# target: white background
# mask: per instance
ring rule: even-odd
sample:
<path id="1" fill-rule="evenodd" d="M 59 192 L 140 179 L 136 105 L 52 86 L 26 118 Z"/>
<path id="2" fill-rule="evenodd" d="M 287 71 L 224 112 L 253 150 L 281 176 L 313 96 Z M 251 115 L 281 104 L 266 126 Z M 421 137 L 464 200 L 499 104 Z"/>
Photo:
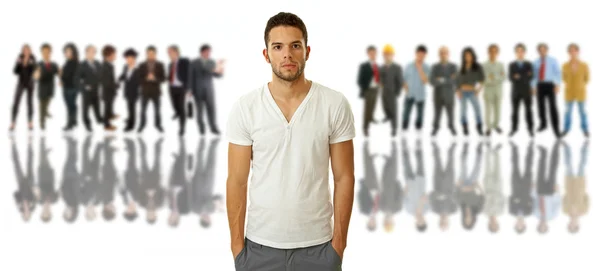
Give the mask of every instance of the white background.
<path id="1" fill-rule="evenodd" d="M 597 98 L 594 61 L 599 57 L 592 29 L 600 22 L 591 1 L 375 1 L 176 1 L 42 1 L 4 2 L 0 10 L 3 39 L 0 55 L 0 83 L 4 91 L 2 102 L 6 117 L 0 119 L 0 127 L 8 129 L 16 78 L 11 72 L 22 43 L 30 43 L 36 56 L 40 58 L 39 45 L 48 41 L 54 48 L 53 60 L 63 65 L 62 48 L 67 41 L 76 42 L 83 57 L 83 48 L 90 43 L 100 48 L 107 43 L 115 45 L 120 55 L 130 45 L 142 53 L 150 43 L 158 48 L 158 58 L 167 65 L 166 47 L 174 43 L 179 45 L 184 56 L 197 58 L 200 45 L 208 41 L 213 47 L 213 57 L 227 59 L 224 78 L 216 81 L 219 126 L 223 132 L 228 112 L 234 99 L 271 79 L 271 69 L 262 56 L 264 28 L 269 17 L 280 11 L 294 12 L 304 20 L 308 29 L 308 44 L 313 48 L 305 71 L 307 78 L 341 91 L 350 99 L 355 113 L 357 131 L 355 160 L 357 181 L 363 176 L 362 155 L 362 100 L 358 99 L 356 80 L 358 65 L 366 59 L 365 49 L 370 43 L 380 48 L 387 42 L 395 47 L 397 61 L 403 66 L 413 59 L 416 46 L 421 43 L 426 44 L 430 52 L 426 60 L 430 65 L 437 61 L 437 48 L 443 44 L 449 46 L 452 60 L 457 64 L 463 46 L 474 46 L 481 62 L 487 60 L 486 47 L 493 42 L 500 45 L 500 60 L 506 64 L 513 59 L 513 48 L 516 42 L 524 42 L 528 47 L 527 59 L 537 57 L 534 48 L 539 41 L 548 42 L 551 53 L 561 64 L 567 60 L 566 46 L 572 41 L 581 45 L 581 57 L 591 68 L 591 81 L 588 87 L 588 111 L 591 133 L 595 137 L 594 115 L 599 111 L 593 107 Z M 64 270 L 161 270 L 169 268 L 180 270 L 233 270 L 233 261 L 229 248 L 229 232 L 225 213 L 213 214 L 213 226 L 208 230 L 200 229 L 197 216 L 186 216 L 178 229 L 167 227 L 167 209 L 160 210 L 158 224 L 150 227 L 142 218 L 130 226 L 119 215 L 114 223 L 84 221 L 81 211 L 77 224 L 69 225 L 62 220 L 62 201 L 52 207 L 53 221 L 47 225 L 42 223 L 37 211 L 29 224 L 23 224 L 11 195 L 17 189 L 10 156 L 10 142 L 7 135 L 0 145 L 4 158 L 0 170 L 7 175 L 0 184 L 0 206 L 2 211 L 0 239 L 5 251 L 0 270 L 39 270 L 53 268 Z M 423 235 L 415 230 L 413 218 L 402 211 L 396 218 L 396 230 L 390 234 L 380 230 L 370 234 L 366 229 L 366 218 L 356 211 L 353 216 L 343 270 L 386 270 L 459 268 L 463 270 L 505 270 L 560 269 L 597 270 L 592 244 L 597 244 L 598 212 L 594 205 L 599 187 L 593 180 L 599 175 L 593 167 L 597 149 L 590 143 L 587 191 L 591 202 L 590 213 L 581 219 L 581 232 L 574 236 L 567 232 L 567 219 L 561 211 L 558 218 L 550 222 L 550 232 L 543 236 L 536 232 L 537 219 L 531 216 L 527 221 L 527 233 L 518 236 L 513 229 L 515 219 L 506 212 L 500 219 L 500 234 L 488 234 L 486 216 L 480 215 L 474 230 L 466 233 L 461 226 L 459 212 L 452 217 L 449 232 L 439 232 L 437 215 L 427 213 L 428 229 Z M 47 122 L 46 142 L 52 147 L 51 160 L 59 186 L 66 151 L 62 130 L 66 120 L 61 89 L 57 88 L 56 95 L 49 108 L 54 117 Z M 173 111 L 165 94 L 162 100 L 162 116 L 165 130 L 162 163 L 163 184 L 167 183 L 173 153 L 177 150 L 177 123 L 170 120 Z M 26 128 L 26 104 L 23 96 L 15 135 L 20 152 L 21 162 L 25 166 L 28 135 L 32 136 L 37 167 L 39 130 L 29 134 Z M 432 189 L 432 165 L 429 135 L 433 110 L 429 90 L 426 108 L 423 138 L 427 168 L 427 191 Z M 371 151 L 386 154 L 390 148 L 389 126 L 379 125 L 371 129 Z M 216 191 L 224 195 L 226 174 L 226 141 L 221 139 L 217 156 Z M 495 136 L 491 141 L 503 144 L 502 159 L 505 197 L 510 193 L 510 151 L 506 136 Z M 573 130 L 567 139 L 572 149 L 574 166 L 578 165 L 580 145 L 584 142 L 579 127 L 578 114 L 574 114 Z M 509 84 L 505 84 L 501 127 L 508 131 L 510 123 Z M 191 153 L 195 152 L 198 137 L 196 121 L 189 121 L 186 138 Z M 152 163 L 154 141 L 157 136 L 150 120 L 144 136 Z M 521 133 L 515 137 L 523 161 L 527 139 L 524 120 L 521 116 Z M 446 148 L 452 141 L 444 129 L 437 137 L 445 163 Z M 549 128 L 546 133 L 536 137 L 536 143 L 550 148 L 554 140 Z M 562 150 L 557 176 L 559 187 L 564 187 L 564 167 Z M 121 178 L 127 156 L 120 152 L 115 160 Z M 123 117 L 126 113 L 123 96 L 119 93 L 115 110 Z M 473 151 L 477 139 L 473 132 L 468 140 L 459 135 L 457 142 L 470 140 Z M 562 124 L 564 101 L 562 92 L 557 96 Z M 455 154 L 456 177 L 459 172 L 460 143 Z M 81 125 L 77 133 L 80 149 L 85 134 Z M 101 140 L 104 132 L 97 125 L 94 140 Z M 411 146 L 417 135 L 411 131 L 406 137 Z M 120 56 L 115 66 L 120 74 L 124 61 Z M 377 171 L 380 176 L 383 161 L 376 160 Z M 378 100 L 376 118 L 383 116 Z M 455 114 L 458 125 L 459 108 L 457 103 Z M 533 168 L 537 173 L 537 152 Z M 114 145 L 123 147 L 122 139 Z M 119 203 L 118 215 L 124 210 Z M 115 122 L 122 129 L 122 121 Z"/>

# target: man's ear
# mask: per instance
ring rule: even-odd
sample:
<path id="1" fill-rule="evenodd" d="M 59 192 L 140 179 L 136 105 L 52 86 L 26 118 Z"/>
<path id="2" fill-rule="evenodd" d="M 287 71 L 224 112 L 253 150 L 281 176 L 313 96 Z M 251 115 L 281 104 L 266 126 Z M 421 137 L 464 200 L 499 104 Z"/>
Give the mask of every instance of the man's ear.
<path id="1" fill-rule="evenodd" d="M 263 52 L 262 52 L 265 59 L 267 63 L 271 63 L 270 60 L 268 53 L 268 50 L 267 49 L 263 49 Z"/>
<path id="2" fill-rule="evenodd" d="M 306 54 L 305 57 L 307 61 L 309 59 L 310 51 L 311 47 L 309 46 L 307 46 L 306 50 Z"/>

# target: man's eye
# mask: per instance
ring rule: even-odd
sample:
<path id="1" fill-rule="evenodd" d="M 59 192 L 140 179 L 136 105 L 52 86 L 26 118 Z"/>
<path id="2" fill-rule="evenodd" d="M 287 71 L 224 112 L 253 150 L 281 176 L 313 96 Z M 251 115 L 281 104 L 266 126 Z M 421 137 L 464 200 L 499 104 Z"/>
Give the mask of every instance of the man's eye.
<path id="1" fill-rule="evenodd" d="M 273 47 L 275 48 L 274 49 L 278 50 L 282 47 L 278 45 Z"/>
<path id="2" fill-rule="evenodd" d="M 295 45 L 294 43 L 293 48 L 298 49 L 300 48 L 300 45 L 296 44 Z"/>

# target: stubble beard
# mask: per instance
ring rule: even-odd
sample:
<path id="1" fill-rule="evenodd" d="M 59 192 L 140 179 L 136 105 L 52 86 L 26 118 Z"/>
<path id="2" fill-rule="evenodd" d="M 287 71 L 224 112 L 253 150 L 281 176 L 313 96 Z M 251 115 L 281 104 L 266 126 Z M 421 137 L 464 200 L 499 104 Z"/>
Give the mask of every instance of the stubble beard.
<path id="1" fill-rule="evenodd" d="M 284 68 L 277 69 L 272 63 L 272 70 L 275 75 L 280 79 L 288 82 L 292 82 L 297 80 L 303 73 L 304 69 L 304 63 L 298 63 L 298 69 L 296 73 L 291 75 L 286 75 L 280 70 Z"/>

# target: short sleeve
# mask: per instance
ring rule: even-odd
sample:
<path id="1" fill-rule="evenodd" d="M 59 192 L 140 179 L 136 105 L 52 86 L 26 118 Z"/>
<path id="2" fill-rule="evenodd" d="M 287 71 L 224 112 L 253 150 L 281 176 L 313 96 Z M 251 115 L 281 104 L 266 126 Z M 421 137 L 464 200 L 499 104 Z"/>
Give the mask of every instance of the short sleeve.
<path id="1" fill-rule="evenodd" d="M 353 139 L 355 136 L 355 123 L 353 113 L 350 105 L 346 97 L 342 95 L 342 98 L 339 104 L 333 117 L 332 124 L 332 131 L 330 135 L 329 142 L 331 144 L 339 143 Z"/>
<path id="2" fill-rule="evenodd" d="M 251 146 L 253 142 L 251 137 L 249 128 L 250 126 L 247 119 L 248 114 L 245 113 L 242 106 L 240 102 L 242 100 L 239 100 L 234 103 L 231 111 L 228 118 L 226 134 L 227 140 L 231 143 L 238 145 L 247 146 Z"/>

